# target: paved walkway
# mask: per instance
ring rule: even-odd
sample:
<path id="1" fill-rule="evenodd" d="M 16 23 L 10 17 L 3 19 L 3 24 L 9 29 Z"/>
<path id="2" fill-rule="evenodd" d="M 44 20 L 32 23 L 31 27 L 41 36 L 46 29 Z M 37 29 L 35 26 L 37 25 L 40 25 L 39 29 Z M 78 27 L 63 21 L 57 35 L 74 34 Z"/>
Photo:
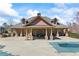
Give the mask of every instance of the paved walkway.
<path id="1" fill-rule="evenodd" d="M 62 40 L 26 40 L 25 42 L 25 38 L 21 37 L 20 38 L 14 37 L 15 38 L 11 37 L 13 38 L 0 38 L 0 44 L 6 45 L 7 46 L 0 50 L 7 51 L 9 52 L 7 53 L 12 53 L 13 55 L 26 56 L 56 56 L 63 55 L 61 56 L 66 55 L 64 56 L 69 55 L 73 55 L 73 56 L 75 55 L 79 55 L 79 53 L 57 53 L 56 49 L 55 49 L 48 43 L 50 42 L 54 42 L 59 41 L 64 42 L 62 41 L 79 41 L 78 39 L 72 40 L 74 39 L 69 40 L 68 38 L 69 37 L 62 37 Z M 16 39 L 16 40 L 15 41 L 15 39 Z M 68 39 L 68 40 L 67 40 L 67 39 Z"/>
<path id="2" fill-rule="evenodd" d="M 0 44 L 6 45 L 6 47 L 2 49 L 4 51 L 8 51 L 8 53 L 12 53 L 14 55 L 29 56 L 51 56 L 56 54 L 53 54 L 54 52 L 53 48 L 51 48 L 51 45 L 49 45 L 48 41 L 43 40 L 39 40 L 27 41 L 19 41 L 21 40 L 17 41 L 19 40 L 14 41 L 10 40 L 12 41 L 7 40 L 9 41 L 3 40 L 5 41 L 0 41 Z"/>

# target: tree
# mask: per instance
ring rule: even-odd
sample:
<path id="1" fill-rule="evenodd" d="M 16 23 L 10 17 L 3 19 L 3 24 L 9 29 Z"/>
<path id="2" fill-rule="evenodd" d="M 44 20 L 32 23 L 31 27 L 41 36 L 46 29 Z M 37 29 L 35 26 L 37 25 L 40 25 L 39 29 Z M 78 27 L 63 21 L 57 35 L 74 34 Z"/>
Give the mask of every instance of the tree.
<path id="1" fill-rule="evenodd" d="M 58 20 L 57 18 L 54 18 L 54 22 L 55 24 L 59 21 Z"/>
<path id="2" fill-rule="evenodd" d="M 10 26 L 13 25 L 14 21 L 11 19 L 8 21 Z"/>
<path id="3" fill-rule="evenodd" d="M 52 22 L 55 24 L 59 23 L 58 22 L 58 19 L 56 18 L 54 18 Z"/>
<path id="4" fill-rule="evenodd" d="M 78 11 L 75 18 L 77 23 L 78 25 L 79 23 L 79 11 Z"/>
<path id="5" fill-rule="evenodd" d="M 79 33 L 79 12 L 77 12 L 74 18 L 75 22 L 74 21 L 71 25 L 72 27 L 72 31 L 78 33 Z"/>
<path id="6" fill-rule="evenodd" d="M 3 23 L 3 27 L 5 28 L 9 25 L 7 23 Z"/>

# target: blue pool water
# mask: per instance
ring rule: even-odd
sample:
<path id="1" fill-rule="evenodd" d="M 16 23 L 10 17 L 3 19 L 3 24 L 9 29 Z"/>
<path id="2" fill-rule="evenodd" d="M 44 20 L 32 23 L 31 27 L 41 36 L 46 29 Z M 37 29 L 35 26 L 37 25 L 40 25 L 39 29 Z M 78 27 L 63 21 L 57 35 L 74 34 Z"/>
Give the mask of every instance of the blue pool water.
<path id="1" fill-rule="evenodd" d="M 50 42 L 51 45 L 59 52 L 79 52 L 79 42 Z"/>
<path id="2" fill-rule="evenodd" d="M 0 56 L 15 56 L 10 53 L 4 52 L 1 50 L 0 51 Z M 6 46 L 4 45 L 0 45 L 0 49 L 2 49 Z"/>
<path id="3" fill-rule="evenodd" d="M 14 56 L 11 54 L 6 52 L 0 51 L 0 56 Z"/>

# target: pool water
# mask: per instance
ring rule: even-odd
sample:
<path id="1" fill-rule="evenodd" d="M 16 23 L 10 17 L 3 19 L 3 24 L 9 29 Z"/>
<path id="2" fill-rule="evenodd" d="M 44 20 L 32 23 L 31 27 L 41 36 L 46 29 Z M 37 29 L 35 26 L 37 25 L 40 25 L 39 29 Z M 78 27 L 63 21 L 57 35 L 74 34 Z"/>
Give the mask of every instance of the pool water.
<path id="1" fill-rule="evenodd" d="M 50 43 L 57 51 L 58 52 L 79 52 L 79 42 L 50 42 Z"/>
<path id="2" fill-rule="evenodd" d="M 60 48 L 61 47 L 68 48 L 79 48 L 79 44 L 75 43 L 77 44 L 71 43 L 59 43 Z"/>
<path id="3" fill-rule="evenodd" d="M 1 50 L 0 51 L 0 56 L 15 56 L 10 53 L 4 52 Z M 6 46 L 4 45 L 0 45 L 0 49 L 2 49 Z"/>
<path id="4" fill-rule="evenodd" d="M 6 52 L 0 51 L 0 56 L 14 56 L 10 53 L 8 53 Z"/>

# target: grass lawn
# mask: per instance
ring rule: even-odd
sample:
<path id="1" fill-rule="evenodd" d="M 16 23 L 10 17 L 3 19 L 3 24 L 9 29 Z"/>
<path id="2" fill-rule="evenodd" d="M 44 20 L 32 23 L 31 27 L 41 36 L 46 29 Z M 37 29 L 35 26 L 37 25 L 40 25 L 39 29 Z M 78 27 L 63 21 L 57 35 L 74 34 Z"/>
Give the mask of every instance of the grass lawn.
<path id="1" fill-rule="evenodd" d="M 79 40 L 79 34 L 77 33 L 75 33 L 69 32 L 69 37 L 76 38 L 78 38 Z"/>

